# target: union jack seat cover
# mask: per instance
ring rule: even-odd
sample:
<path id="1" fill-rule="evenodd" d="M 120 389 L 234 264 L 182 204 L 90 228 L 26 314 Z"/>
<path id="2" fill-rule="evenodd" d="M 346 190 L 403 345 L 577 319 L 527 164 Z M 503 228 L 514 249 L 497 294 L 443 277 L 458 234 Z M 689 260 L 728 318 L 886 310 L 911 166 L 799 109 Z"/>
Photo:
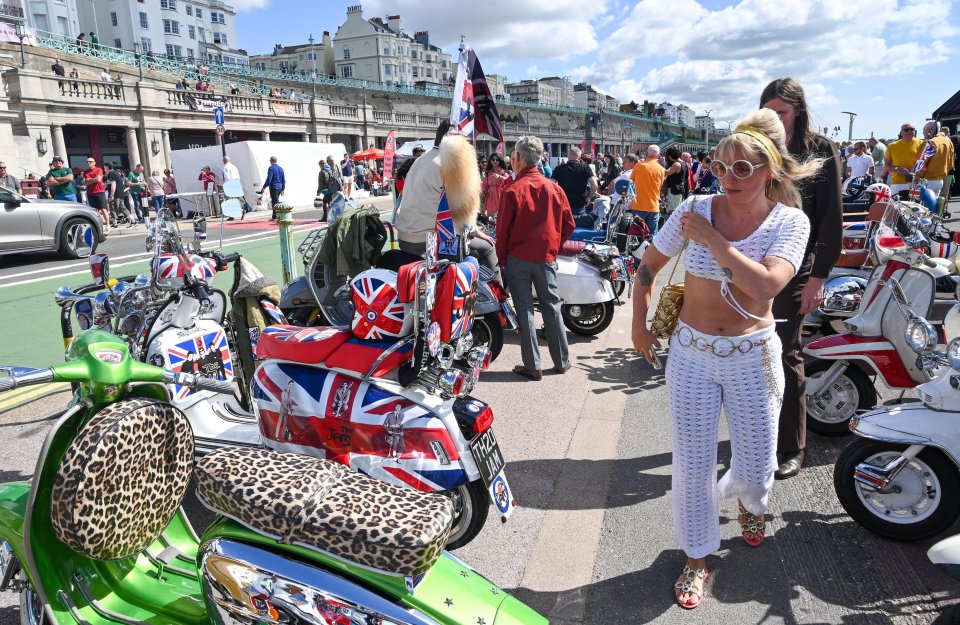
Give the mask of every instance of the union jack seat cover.
<path id="1" fill-rule="evenodd" d="M 413 318 L 408 313 L 409 305 L 400 302 L 397 287 L 397 273 L 386 269 L 369 269 L 359 274 L 351 280 L 352 298 L 355 310 L 351 325 L 353 333 L 357 338 L 368 340 L 383 340 L 396 339 L 409 335 L 412 330 Z"/>
<path id="2" fill-rule="evenodd" d="M 441 333 L 440 340 L 446 343 L 458 338 L 471 329 L 473 321 L 474 301 L 476 297 L 476 286 L 479 274 L 479 266 L 475 258 L 469 256 L 465 261 L 448 265 L 437 282 L 436 303 L 433 312 L 433 319 L 440 325 Z"/>
<path id="3" fill-rule="evenodd" d="M 178 288 L 184 285 L 183 277 L 188 271 L 194 279 L 209 282 L 216 273 L 216 260 L 196 255 L 190 255 L 186 257 L 186 265 L 180 256 L 173 254 L 162 254 L 151 260 L 151 269 L 155 271 L 157 278 L 156 283 L 159 288 Z"/>

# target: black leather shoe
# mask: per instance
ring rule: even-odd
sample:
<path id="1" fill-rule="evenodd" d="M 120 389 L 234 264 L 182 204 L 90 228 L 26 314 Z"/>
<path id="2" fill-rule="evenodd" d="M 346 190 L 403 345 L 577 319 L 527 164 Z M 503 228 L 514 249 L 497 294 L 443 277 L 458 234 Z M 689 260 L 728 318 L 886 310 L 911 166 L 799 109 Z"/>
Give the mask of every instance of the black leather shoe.
<path id="1" fill-rule="evenodd" d="M 783 459 L 775 473 L 775 480 L 783 480 L 795 477 L 799 473 L 803 463 L 804 457 L 804 450 L 783 455 Z"/>

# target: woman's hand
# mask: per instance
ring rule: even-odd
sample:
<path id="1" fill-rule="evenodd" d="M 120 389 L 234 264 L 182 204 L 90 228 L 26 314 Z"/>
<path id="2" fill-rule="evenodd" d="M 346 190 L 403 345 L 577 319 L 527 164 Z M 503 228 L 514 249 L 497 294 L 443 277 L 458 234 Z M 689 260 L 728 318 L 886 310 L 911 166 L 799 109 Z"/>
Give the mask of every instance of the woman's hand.
<path id="1" fill-rule="evenodd" d="M 686 238 L 708 246 L 719 234 L 713 227 L 704 217 L 693 211 L 686 211 L 680 216 L 681 226 L 681 233 Z"/>
<path id="2" fill-rule="evenodd" d="M 824 287 L 825 279 L 816 277 L 810 277 L 804 287 L 801 294 L 801 303 L 799 312 L 804 315 L 808 314 L 819 307 L 824 297 Z"/>
<path id="3" fill-rule="evenodd" d="M 653 364 L 653 349 L 660 349 L 660 342 L 656 335 L 648 329 L 645 321 L 635 321 L 632 330 L 632 340 L 634 348 L 641 353 L 648 363 Z"/>

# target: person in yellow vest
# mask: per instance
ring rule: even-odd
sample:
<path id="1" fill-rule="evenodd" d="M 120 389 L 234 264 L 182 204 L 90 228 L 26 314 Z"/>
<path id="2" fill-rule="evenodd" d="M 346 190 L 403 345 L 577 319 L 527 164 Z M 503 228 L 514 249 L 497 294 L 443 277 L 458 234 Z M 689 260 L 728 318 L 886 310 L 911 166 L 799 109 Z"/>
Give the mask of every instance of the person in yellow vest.
<path id="1" fill-rule="evenodd" d="M 934 147 L 935 153 L 928 158 L 919 172 L 918 176 L 926 181 L 926 187 L 939 195 L 942 190 L 954 163 L 954 148 L 950 139 L 940 133 L 940 124 L 936 121 L 929 121 L 924 126 L 923 130 L 924 138 Z"/>
<path id="2" fill-rule="evenodd" d="M 912 180 L 912 170 L 923 148 L 924 142 L 916 137 L 916 127 L 907 121 L 901 127 L 898 140 L 894 141 L 888 146 L 885 161 L 885 171 L 891 174 L 890 185 L 893 194 L 902 193 L 902 199 L 907 199 L 907 193 L 910 188 Z"/>

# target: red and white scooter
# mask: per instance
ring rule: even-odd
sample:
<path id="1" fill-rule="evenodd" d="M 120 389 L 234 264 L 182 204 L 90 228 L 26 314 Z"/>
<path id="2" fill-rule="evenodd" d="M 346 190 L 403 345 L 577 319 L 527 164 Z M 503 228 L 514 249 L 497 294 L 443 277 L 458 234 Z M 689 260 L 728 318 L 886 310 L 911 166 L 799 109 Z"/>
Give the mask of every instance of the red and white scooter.
<path id="1" fill-rule="evenodd" d="M 889 255 L 884 263 L 875 268 L 869 279 L 855 315 L 844 323 L 848 332 L 811 341 L 802 351 L 811 358 L 806 364 L 807 426 L 817 433 L 834 436 L 849 433 L 849 421 L 857 412 L 872 409 L 878 401 L 873 376 L 889 388 L 905 391 L 929 380 L 932 373 L 918 366 L 916 353 L 908 343 L 904 333 L 910 319 L 909 312 L 924 317 L 929 316 L 936 292 L 936 280 L 930 269 L 936 265 L 927 255 L 917 249 L 918 241 L 895 235 L 889 226 L 887 215 L 876 236 L 879 243 Z M 901 285 L 907 302 L 906 306 L 899 305 L 892 291 L 894 282 Z M 940 337 L 933 330 L 927 339 L 936 345 Z M 890 218 L 895 219 L 896 207 L 890 207 Z"/>

